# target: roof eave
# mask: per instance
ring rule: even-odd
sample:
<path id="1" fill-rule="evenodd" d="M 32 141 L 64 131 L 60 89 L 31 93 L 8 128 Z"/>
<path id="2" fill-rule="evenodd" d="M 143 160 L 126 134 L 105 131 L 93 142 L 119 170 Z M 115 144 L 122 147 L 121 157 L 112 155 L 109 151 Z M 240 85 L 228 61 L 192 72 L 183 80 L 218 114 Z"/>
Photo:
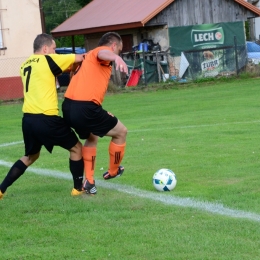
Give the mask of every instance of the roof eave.
<path id="1" fill-rule="evenodd" d="M 110 31 L 115 31 L 134 28 L 139 28 L 145 26 L 140 22 L 134 22 L 136 23 L 113 25 L 100 27 L 96 27 L 83 29 L 67 31 L 54 31 L 56 30 L 51 31 L 52 36 L 58 38 L 56 37 L 70 36 L 77 35 L 81 35 L 97 33 L 102 33 Z"/>
<path id="2" fill-rule="evenodd" d="M 169 5 L 175 1 L 176 0 L 169 0 L 167 1 L 157 9 L 146 17 L 141 21 L 143 25 L 147 23 L 149 21 L 159 13 L 163 10 Z"/>
<path id="3" fill-rule="evenodd" d="M 250 3 L 243 0 L 236 0 L 234 1 L 245 7 L 254 13 L 258 16 L 260 16 L 260 9 Z"/>

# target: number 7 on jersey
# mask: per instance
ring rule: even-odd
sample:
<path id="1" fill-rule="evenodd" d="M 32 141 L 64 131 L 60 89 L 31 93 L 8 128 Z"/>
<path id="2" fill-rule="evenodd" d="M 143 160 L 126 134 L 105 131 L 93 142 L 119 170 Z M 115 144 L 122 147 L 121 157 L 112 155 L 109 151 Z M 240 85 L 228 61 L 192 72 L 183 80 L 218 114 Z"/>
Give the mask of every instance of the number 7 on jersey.
<path id="1" fill-rule="evenodd" d="M 32 68 L 33 67 L 29 66 L 25 68 L 24 69 L 24 75 L 25 77 L 27 71 L 26 83 L 26 87 L 25 91 L 28 92 L 30 77 Z"/>

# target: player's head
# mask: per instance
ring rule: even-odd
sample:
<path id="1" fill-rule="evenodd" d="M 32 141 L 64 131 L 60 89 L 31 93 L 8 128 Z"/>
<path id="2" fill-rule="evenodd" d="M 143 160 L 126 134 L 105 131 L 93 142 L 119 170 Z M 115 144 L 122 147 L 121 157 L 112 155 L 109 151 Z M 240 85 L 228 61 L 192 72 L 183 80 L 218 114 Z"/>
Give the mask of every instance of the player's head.
<path id="1" fill-rule="evenodd" d="M 37 36 L 34 41 L 33 45 L 34 53 L 43 54 L 55 54 L 56 44 L 52 36 L 48 34 L 43 33 L 38 35 Z"/>
<path id="2" fill-rule="evenodd" d="M 107 46 L 111 47 L 114 53 L 119 54 L 122 50 L 123 45 L 121 36 L 118 33 L 114 32 L 109 32 L 105 34 L 104 34 L 99 41 L 98 46 Z"/>

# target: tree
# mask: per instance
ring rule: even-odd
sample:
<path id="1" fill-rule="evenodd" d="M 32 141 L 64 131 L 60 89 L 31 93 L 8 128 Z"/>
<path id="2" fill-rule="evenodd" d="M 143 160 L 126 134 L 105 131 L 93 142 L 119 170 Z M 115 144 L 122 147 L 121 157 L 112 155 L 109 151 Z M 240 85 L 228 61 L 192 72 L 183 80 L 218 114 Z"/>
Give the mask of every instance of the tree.
<path id="1" fill-rule="evenodd" d="M 46 33 L 49 33 L 59 25 L 69 18 L 70 17 L 75 13 L 83 7 L 77 2 L 79 1 L 83 2 L 87 2 L 87 0 L 56 0 L 54 5 L 54 0 L 42 0 L 42 3 L 45 20 Z M 70 35 L 66 37 L 59 37 L 56 41 L 57 47 L 70 47 L 72 44 Z M 84 46 L 84 36 L 82 35 L 78 35 L 76 36 L 75 37 L 75 45 L 78 46 Z"/>
<path id="2" fill-rule="evenodd" d="M 76 0 L 77 3 L 82 7 L 83 7 L 92 1 L 93 0 Z"/>

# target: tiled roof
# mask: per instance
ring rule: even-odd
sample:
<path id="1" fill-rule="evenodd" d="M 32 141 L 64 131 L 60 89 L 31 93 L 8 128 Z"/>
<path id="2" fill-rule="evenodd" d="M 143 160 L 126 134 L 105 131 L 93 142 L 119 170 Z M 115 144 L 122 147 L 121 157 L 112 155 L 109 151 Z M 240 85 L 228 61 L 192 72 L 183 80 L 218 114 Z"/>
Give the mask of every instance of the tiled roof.
<path id="1" fill-rule="evenodd" d="M 259 16 L 260 16 L 260 9 L 248 2 L 244 0 L 233 0 L 236 2 L 248 9 Z"/>
<path id="2" fill-rule="evenodd" d="M 141 27 L 161 11 L 175 0 L 94 0 L 80 10 L 52 31 L 53 36 L 59 36 L 72 35 L 76 32 L 79 34 L 84 34 L 108 31 Z"/>
<path id="3" fill-rule="evenodd" d="M 54 37 L 82 34 L 86 34 L 126 29 L 142 27 L 150 20 L 169 5 L 176 0 L 94 0 L 57 27 L 51 32 Z M 260 9 L 249 3 L 244 0 L 233 0 L 257 15 L 260 16 Z"/>

